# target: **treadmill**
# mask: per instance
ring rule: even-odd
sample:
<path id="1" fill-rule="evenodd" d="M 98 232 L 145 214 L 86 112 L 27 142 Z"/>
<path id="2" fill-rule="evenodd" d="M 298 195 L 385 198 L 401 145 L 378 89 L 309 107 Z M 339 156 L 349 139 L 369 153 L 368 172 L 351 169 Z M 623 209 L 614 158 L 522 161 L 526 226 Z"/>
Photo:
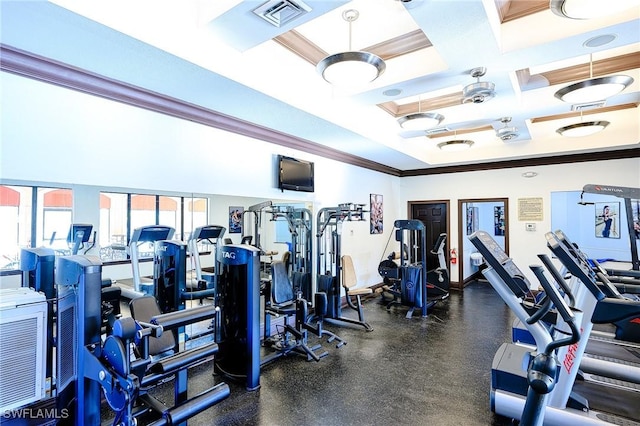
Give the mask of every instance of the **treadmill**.
<path id="1" fill-rule="evenodd" d="M 215 288 L 217 281 L 218 270 L 219 272 L 217 257 L 217 248 L 221 245 L 220 241 L 226 231 L 225 227 L 217 225 L 206 225 L 197 228 L 192 232 L 187 242 L 193 265 L 193 270 L 191 274 L 187 279 L 187 287 L 197 289 L 201 287 L 210 288 Z M 209 274 L 203 273 L 201 263 L 200 254 L 197 245 L 203 243 L 213 247 L 214 269 L 214 274 Z"/>
<path id="2" fill-rule="evenodd" d="M 118 282 L 122 292 L 122 296 L 128 299 L 133 299 L 145 295 L 154 295 L 154 282 L 152 277 L 141 276 L 140 269 L 140 246 L 147 243 L 152 243 L 163 240 L 171 240 L 175 232 L 174 228 L 162 225 L 150 225 L 139 227 L 134 230 L 128 247 L 130 258 L 133 278 L 131 280 L 127 279 L 119 279 Z"/>
<path id="3" fill-rule="evenodd" d="M 560 259 L 565 258 L 563 264 L 572 277 L 571 291 L 576 299 L 583 300 L 592 295 L 598 300 L 592 317 L 585 319 L 595 324 L 612 324 L 615 328 L 615 332 L 611 333 L 597 330 L 592 330 L 581 367 L 585 372 L 592 373 L 640 384 L 640 325 L 636 324 L 640 315 L 640 301 L 622 296 L 603 272 L 592 269 L 585 256 L 568 239 L 562 231 L 558 230 L 548 236 L 548 246 Z M 617 302 L 623 304 L 625 313 L 624 318 L 611 320 L 611 311 L 619 310 Z"/>
<path id="4" fill-rule="evenodd" d="M 544 424 L 561 426 L 570 425 L 640 425 L 640 393 L 636 390 L 611 384 L 576 380 L 584 351 L 591 330 L 590 321 L 582 321 L 582 338 L 571 346 L 559 348 L 555 353 L 560 367 L 558 381 L 546 400 Z M 483 231 L 477 231 L 468 238 L 483 256 L 488 266 L 483 273 L 494 288 L 534 337 L 537 349 L 542 350 L 554 339 L 549 329 L 538 322 L 529 322 L 531 315 L 524 301 L 532 286 L 524 274 L 515 264 L 489 234 Z M 520 420 L 525 405 L 528 386 L 527 375 L 527 367 L 533 355 L 532 348 L 512 343 L 505 343 L 498 350 L 492 363 L 491 408 L 496 414 Z M 544 279 L 543 267 L 533 266 L 531 268 L 540 280 Z M 579 323 L 582 315 L 591 317 L 592 312 L 573 311 Z M 555 238 L 551 237 L 550 249 L 554 242 Z M 565 330 L 556 330 L 557 334 Z"/>

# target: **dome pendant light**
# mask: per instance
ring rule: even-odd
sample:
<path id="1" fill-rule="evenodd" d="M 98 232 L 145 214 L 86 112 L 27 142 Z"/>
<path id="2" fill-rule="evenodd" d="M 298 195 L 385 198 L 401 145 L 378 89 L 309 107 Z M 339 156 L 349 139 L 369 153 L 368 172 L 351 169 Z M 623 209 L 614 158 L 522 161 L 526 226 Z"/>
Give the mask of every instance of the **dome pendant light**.
<path id="1" fill-rule="evenodd" d="M 359 11 L 352 9 L 343 11 L 342 15 L 343 19 L 349 23 L 349 51 L 330 55 L 321 60 L 317 65 L 316 69 L 326 81 L 337 86 L 347 87 L 364 83 L 372 82 L 377 78 L 385 71 L 386 65 L 384 61 L 376 55 L 368 52 L 360 51 L 352 51 L 351 42 L 352 24 L 359 16 Z"/>
<path id="2" fill-rule="evenodd" d="M 550 0 L 549 7 L 553 13 L 561 17 L 579 20 L 583 20 L 602 17 L 614 14 L 638 5 L 640 4 L 637 0 L 618 0 L 611 2 L 604 2 L 601 0 Z"/>
<path id="3" fill-rule="evenodd" d="M 565 102 L 573 104 L 578 104 L 587 103 L 604 100 L 619 93 L 628 87 L 634 80 L 632 77 L 624 75 L 617 75 L 605 77 L 593 78 L 593 66 L 592 55 L 590 54 L 589 66 L 590 72 L 590 78 L 586 80 L 566 86 L 555 93 L 555 97 Z"/>
<path id="4" fill-rule="evenodd" d="M 595 121 L 591 121 L 583 122 L 583 115 L 581 110 L 580 117 L 580 122 L 562 127 L 556 130 L 556 132 L 563 136 L 570 137 L 583 137 L 591 135 L 599 132 L 605 129 L 610 123 L 610 122 L 602 120 Z"/>
<path id="5" fill-rule="evenodd" d="M 421 110 L 421 100 L 419 97 L 418 102 L 418 112 L 405 115 L 397 119 L 398 122 L 401 127 L 406 130 L 426 130 L 434 127 L 440 124 L 444 119 L 443 115 L 436 113 L 423 113 Z"/>
<path id="6" fill-rule="evenodd" d="M 454 140 L 446 141 L 437 144 L 437 146 L 440 150 L 447 151 L 460 151 L 465 150 L 471 147 L 475 143 L 471 140 L 459 139 L 455 139 L 457 133 L 458 132 L 454 131 Z"/>

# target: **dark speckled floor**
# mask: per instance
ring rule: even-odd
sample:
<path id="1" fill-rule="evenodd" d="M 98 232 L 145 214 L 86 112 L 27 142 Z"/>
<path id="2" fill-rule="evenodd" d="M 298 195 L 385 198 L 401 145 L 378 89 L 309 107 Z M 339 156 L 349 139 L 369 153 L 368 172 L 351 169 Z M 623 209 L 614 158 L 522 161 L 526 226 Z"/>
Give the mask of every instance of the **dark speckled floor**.
<path id="1" fill-rule="evenodd" d="M 364 305 L 366 319 L 374 328 L 374 332 L 366 332 L 359 326 L 325 324 L 325 328 L 337 333 L 349 343 L 338 349 L 327 343 L 322 344 L 330 353 L 317 364 L 296 356 L 279 359 L 263 367 L 261 373 L 261 389 L 250 393 L 241 385 L 230 382 L 231 397 L 191 419 L 188 425 L 276 425 L 280 426 L 317 425 L 498 425 L 512 424 L 509 420 L 492 415 L 489 408 L 490 369 L 493 356 L 500 344 L 510 339 L 510 326 L 513 316 L 488 283 L 474 283 L 465 288 L 464 294 L 454 292 L 448 301 L 436 308 L 428 318 L 405 319 L 406 310 L 400 307 L 387 311 L 377 298 L 368 299 Z M 190 370 L 190 395 L 194 395 L 223 380 L 220 376 L 213 376 L 211 362 Z M 171 385 L 153 391 L 160 398 L 173 398 Z M 345 308 L 343 314 L 356 313 Z"/>

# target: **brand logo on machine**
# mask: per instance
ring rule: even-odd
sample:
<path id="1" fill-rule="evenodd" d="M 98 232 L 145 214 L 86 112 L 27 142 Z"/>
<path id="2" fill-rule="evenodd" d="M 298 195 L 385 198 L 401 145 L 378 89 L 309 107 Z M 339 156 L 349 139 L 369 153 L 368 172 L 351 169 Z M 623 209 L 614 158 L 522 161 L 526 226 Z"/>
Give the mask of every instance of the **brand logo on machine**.
<path id="1" fill-rule="evenodd" d="M 164 245 L 162 246 L 158 246 L 157 249 L 159 251 L 167 251 L 168 247 L 169 246 L 164 246 Z"/>
<path id="2" fill-rule="evenodd" d="M 222 252 L 222 254 L 223 258 L 232 259 L 236 259 L 236 253 L 234 252 Z"/>
<path id="3" fill-rule="evenodd" d="M 619 188 L 605 187 L 599 186 L 595 186 L 595 189 L 598 191 L 605 192 L 609 192 L 622 193 L 623 191 L 623 190 Z"/>
<path id="4" fill-rule="evenodd" d="M 563 364 L 568 373 L 571 373 L 572 368 L 574 364 L 576 357 L 576 353 L 578 346 L 579 342 L 577 342 L 568 347 L 567 353 L 563 361 Z M 580 333 L 582 334 L 583 329 L 581 327 Z"/>

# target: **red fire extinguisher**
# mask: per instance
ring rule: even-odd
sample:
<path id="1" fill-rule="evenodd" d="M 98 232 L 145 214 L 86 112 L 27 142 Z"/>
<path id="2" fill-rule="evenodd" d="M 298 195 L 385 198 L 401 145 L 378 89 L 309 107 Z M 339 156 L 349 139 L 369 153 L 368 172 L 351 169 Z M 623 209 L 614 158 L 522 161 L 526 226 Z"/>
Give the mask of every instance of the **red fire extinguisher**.
<path id="1" fill-rule="evenodd" d="M 455 248 L 452 248 L 450 252 L 450 260 L 451 264 L 457 264 L 457 253 Z"/>

